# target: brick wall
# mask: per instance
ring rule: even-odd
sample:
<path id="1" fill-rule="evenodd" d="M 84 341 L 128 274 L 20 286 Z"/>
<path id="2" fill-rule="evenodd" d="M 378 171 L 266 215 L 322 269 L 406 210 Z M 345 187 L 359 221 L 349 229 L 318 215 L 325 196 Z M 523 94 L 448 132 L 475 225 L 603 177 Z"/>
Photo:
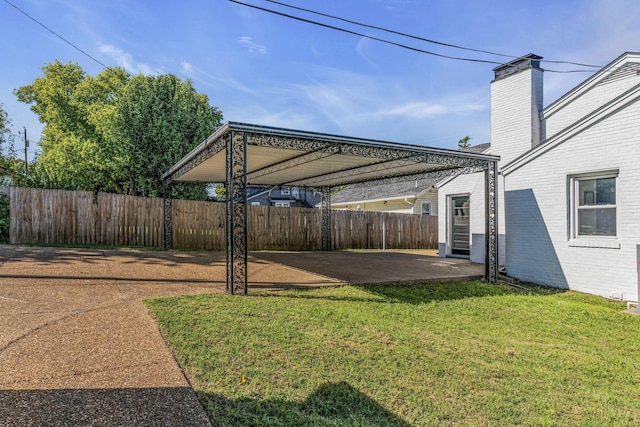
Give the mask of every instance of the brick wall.
<path id="1" fill-rule="evenodd" d="M 539 112 L 542 108 L 542 71 L 538 69 L 528 69 L 499 80 L 493 81 L 491 85 L 491 154 L 501 156 L 500 164 L 504 165 L 530 149 L 539 142 L 540 136 Z"/>
<path id="2" fill-rule="evenodd" d="M 636 74 L 637 70 L 640 70 L 640 64 L 631 64 L 622 67 L 609 78 L 602 82 L 593 85 L 587 92 L 576 98 L 570 96 L 566 99 L 562 99 L 547 108 L 543 115 L 543 126 L 545 127 L 547 136 L 552 136 L 569 126 L 578 120 L 587 112 L 592 111 L 612 100 L 634 86 L 640 83 L 640 75 Z M 616 78 L 618 75 L 625 78 Z M 636 72 L 632 72 L 635 67 Z"/>
<path id="3" fill-rule="evenodd" d="M 512 172 L 507 172 L 505 189 L 507 237 L 506 246 L 508 252 L 507 273 L 524 280 L 572 289 L 609 297 L 622 295 L 625 300 L 638 300 L 638 290 L 636 266 L 636 245 L 640 244 L 640 198 L 637 193 L 640 182 L 640 101 L 610 116 Z M 617 189 L 617 219 L 618 237 L 613 245 L 609 239 L 591 239 L 591 247 L 576 247 L 576 241 L 571 239 L 569 181 L 570 175 L 618 169 Z M 574 106 L 583 106 L 582 116 L 590 111 L 592 101 L 586 98 L 583 102 L 575 102 Z M 604 247 L 618 245 L 615 249 Z"/>

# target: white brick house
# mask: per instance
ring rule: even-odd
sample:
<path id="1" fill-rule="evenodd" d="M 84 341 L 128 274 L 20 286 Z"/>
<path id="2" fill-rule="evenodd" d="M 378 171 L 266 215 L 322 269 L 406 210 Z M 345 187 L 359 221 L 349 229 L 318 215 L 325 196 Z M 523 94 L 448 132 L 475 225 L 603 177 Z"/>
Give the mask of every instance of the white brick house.
<path id="1" fill-rule="evenodd" d="M 640 53 L 625 53 L 549 106 L 542 108 L 542 71 L 539 67 L 539 57 L 529 55 L 495 69 L 496 77 L 492 84 L 491 154 L 502 156 L 499 167 L 503 186 L 498 196 L 503 213 L 500 217 L 504 256 L 500 261 L 506 265 L 507 274 L 522 280 L 632 301 L 638 301 L 638 246 L 640 242 L 640 193 L 636 188 L 640 181 Z M 484 212 L 482 189 L 462 185 L 460 177 L 439 186 L 441 218 L 449 218 L 440 224 L 441 256 L 451 255 L 452 201 L 456 195 L 467 194 L 471 200 L 471 260 L 482 261 L 474 252 L 474 237 L 473 217 Z"/>

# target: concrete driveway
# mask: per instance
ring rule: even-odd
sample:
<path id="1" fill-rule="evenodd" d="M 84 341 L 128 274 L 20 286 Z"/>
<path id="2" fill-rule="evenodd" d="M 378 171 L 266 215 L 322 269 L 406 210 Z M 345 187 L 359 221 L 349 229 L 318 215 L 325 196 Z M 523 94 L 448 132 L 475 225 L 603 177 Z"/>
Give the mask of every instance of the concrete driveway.
<path id="1" fill-rule="evenodd" d="M 191 294 L 225 292 L 225 253 L 49 248 L 0 245 L 0 426 L 83 425 L 121 426 L 126 425 L 210 426 L 209 422 L 195 395 L 142 302 L 146 298 Z M 251 254 L 249 268 L 250 289 L 260 289 L 334 285 L 346 282 L 362 283 L 368 281 L 413 280 L 426 274 L 464 277 L 482 274 L 482 267 L 463 261 L 434 258 L 419 252 L 274 253 L 258 252 Z"/>

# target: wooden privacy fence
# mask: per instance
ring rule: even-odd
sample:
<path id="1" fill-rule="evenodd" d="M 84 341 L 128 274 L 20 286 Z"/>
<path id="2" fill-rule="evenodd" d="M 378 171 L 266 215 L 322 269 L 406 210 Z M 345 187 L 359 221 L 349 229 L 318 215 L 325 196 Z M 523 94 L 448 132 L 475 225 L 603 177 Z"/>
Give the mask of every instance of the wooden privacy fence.
<path id="1" fill-rule="evenodd" d="M 10 187 L 10 239 L 13 244 L 48 244 L 130 246 L 164 247 L 163 200 L 103 193 L 94 194 L 89 192 L 33 189 Z M 437 249 L 437 217 L 432 216 L 378 212 L 333 211 L 332 228 L 333 249 L 383 249 Z M 248 250 L 321 250 L 321 230 L 322 218 L 320 209 L 259 206 L 247 206 Z M 172 225 L 173 247 L 179 249 L 226 250 L 225 225 L 226 210 L 224 203 L 180 200 L 172 200 Z"/>
<path id="2" fill-rule="evenodd" d="M 142 198 L 105 193 L 97 193 L 76 191 L 50 190 L 10 187 L 10 242 L 16 244 L 112 245 L 117 246 L 139 246 L 160 247 L 164 245 L 163 231 L 164 225 L 162 213 L 163 199 Z"/>

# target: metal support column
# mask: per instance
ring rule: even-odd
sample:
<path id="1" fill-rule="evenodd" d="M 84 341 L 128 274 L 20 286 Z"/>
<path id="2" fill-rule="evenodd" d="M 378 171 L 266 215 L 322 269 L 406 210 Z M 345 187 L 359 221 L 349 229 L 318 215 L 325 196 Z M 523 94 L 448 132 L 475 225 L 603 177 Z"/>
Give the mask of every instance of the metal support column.
<path id="1" fill-rule="evenodd" d="M 321 187 L 322 200 L 321 204 L 322 218 L 322 228 L 321 232 L 322 238 L 322 251 L 332 251 L 332 224 L 331 201 L 331 195 L 329 187 Z"/>
<path id="2" fill-rule="evenodd" d="M 497 283 L 498 277 L 499 260 L 498 255 L 498 202 L 497 195 L 498 191 L 497 168 L 497 161 L 489 161 L 488 166 L 485 170 L 485 195 L 486 199 L 485 203 L 486 211 L 485 215 L 486 227 L 486 247 L 485 276 L 487 281 L 491 283 Z"/>
<path id="3" fill-rule="evenodd" d="M 164 193 L 163 215 L 164 219 L 164 249 L 168 250 L 172 249 L 173 245 L 172 234 L 172 207 L 171 190 L 169 186 L 165 186 Z"/>
<path id="4" fill-rule="evenodd" d="M 226 290 L 232 294 L 247 294 L 248 289 L 247 282 L 247 216 L 246 153 L 247 140 L 245 132 L 232 132 L 227 136 L 226 147 L 226 168 L 227 176 L 226 183 L 227 187 L 226 210 L 227 270 Z"/>

